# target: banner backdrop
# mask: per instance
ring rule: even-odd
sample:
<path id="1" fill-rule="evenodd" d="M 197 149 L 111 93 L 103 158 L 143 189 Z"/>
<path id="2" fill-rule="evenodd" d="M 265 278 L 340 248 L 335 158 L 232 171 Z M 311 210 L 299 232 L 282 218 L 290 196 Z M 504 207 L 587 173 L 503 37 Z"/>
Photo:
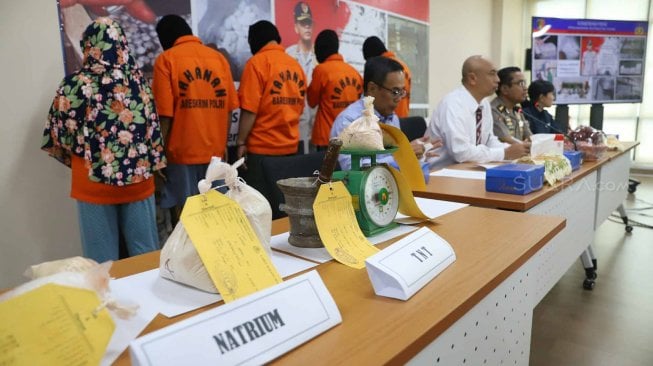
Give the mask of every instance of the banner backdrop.
<path id="1" fill-rule="evenodd" d="M 216 49 L 229 59 L 234 80 L 238 83 L 244 66 L 251 54 L 247 40 L 248 27 L 259 20 L 270 20 L 278 27 L 282 40 L 282 44 L 302 65 L 309 79 L 316 64 L 313 53 L 307 54 L 299 53 L 302 41 L 309 43 L 311 48 L 318 33 L 325 29 L 334 29 L 340 37 L 340 52 L 349 63 L 362 73 L 364 64 L 361 45 L 366 38 L 373 35 L 377 36 L 408 65 L 412 73 L 411 105 L 413 109 L 428 109 L 428 52 L 429 5 L 428 0 L 403 1 L 389 0 L 305 0 L 303 5 L 295 0 L 58 0 L 65 70 L 67 75 L 81 66 L 82 55 L 79 42 L 86 27 L 96 16 L 109 16 L 119 21 L 126 33 L 133 55 L 147 76 L 151 76 L 155 59 L 162 51 L 155 29 L 157 18 L 167 14 L 178 14 L 185 18 L 204 43 Z M 229 145 L 235 144 L 238 116 L 238 111 L 232 119 L 232 127 L 229 139 Z M 309 11 L 312 22 L 310 27 L 297 23 L 296 10 L 303 14 L 300 18 L 305 18 Z"/>

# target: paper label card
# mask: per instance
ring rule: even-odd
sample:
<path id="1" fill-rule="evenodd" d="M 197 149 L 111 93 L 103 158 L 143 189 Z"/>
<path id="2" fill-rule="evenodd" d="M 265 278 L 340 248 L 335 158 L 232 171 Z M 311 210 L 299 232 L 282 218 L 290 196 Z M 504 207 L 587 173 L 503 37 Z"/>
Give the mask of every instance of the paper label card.
<path id="1" fill-rule="evenodd" d="M 365 259 L 379 251 L 366 238 L 359 227 L 352 204 L 352 197 L 342 182 L 334 182 L 327 184 L 323 184 L 319 189 L 313 207 L 316 224 L 321 239 L 330 255 L 339 262 L 348 266 L 359 269 L 365 268 Z"/>
<path id="2" fill-rule="evenodd" d="M 94 291 L 49 283 L 13 298 L 0 302 L 0 365 L 99 365 L 115 329 L 115 325 L 107 309 L 101 307 L 100 299 Z"/>
<path id="3" fill-rule="evenodd" d="M 182 321 L 137 339 L 130 346 L 131 358 L 134 365 L 259 365 L 272 360 L 313 338 L 341 322 L 342 318 L 333 299 L 316 271 L 311 271 L 277 285 Z"/>
<path id="4" fill-rule="evenodd" d="M 431 222 L 434 222 L 434 219 L 453 211 L 469 206 L 467 204 L 419 197 L 414 200 L 421 210 L 428 218 L 429 216 Z M 397 215 L 394 221 L 397 223 L 409 225 L 413 224 L 417 224 L 425 220 L 415 218 L 405 215 L 400 212 Z"/>
<path id="5" fill-rule="evenodd" d="M 451 169 L 445 168 L 440 170 L 430 173 L 430 176 L 436 176 L 458 178 L 469 179 L 486 180 L 486 175 L 485 171 L 464 170 L 456 169 Z"/>
<path id="6" fill-rule="evenodd" d="M 188 198 L 184 206 L 181 216 L 181 221 L 198 253 L 212 280 L 225 302 L 229 302 L 252 293 L 282 282 L 281 278 L 251 226 L 242 209 L 235 201 L 216 191 L 211 190 L 205 194 L 196 195 Z"/>
<path id="7" fill-rule="evenodd" d="M 406 300 L 411 297 L 447 267 L 457 259 L 451 245 L 428 228 L 422 228 L 388 247 L 366 260 L 366 268 L 376 294 L 382 296 Z"/>

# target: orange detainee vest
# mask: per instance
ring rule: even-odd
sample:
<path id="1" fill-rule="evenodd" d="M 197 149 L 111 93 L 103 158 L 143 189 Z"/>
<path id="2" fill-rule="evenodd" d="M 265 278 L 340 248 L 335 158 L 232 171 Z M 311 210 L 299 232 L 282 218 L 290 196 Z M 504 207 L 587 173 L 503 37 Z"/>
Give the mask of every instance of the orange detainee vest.
<path id="1" fill-rule="evenodd" d="M 246 63 L 242 76 L 238 93 L 241 109 L 254 113 L 256 116 L 254 124 L 246 141 L 248 152 L 265 155 L 286 155 L 296 153 L 299 140 L 299 118 L 303 110 L 306 91 L 306 80 L 303 70 L 297 61 L 287 54 L 281 46 L 273 43 L 265 46 L 251 58 Z"/>
<path id="2" fill-rule="evenodd" d="M 204 164 L 209 162 L 212 156 L 224 156 L 231 119 L 231 111 L 238 108 L 239 104 L 229 65 L 224 56 L 217 51 L 202 44 L 199 38 L 190 35 L 180 37 L 171 48 L 162 53 L 154 62 L 153 91 L 158 114 L 162 116 L 172 117 L 173 121 L 165 143 L 167 160 L 176 164 Z"/>
<path id="3" fill-rule="evenodd" d="M 312 131 L 312 143 L 317 146 L 328 146 L 331 128 L 336 117 L 348 106 L 359 99 L 363 91 L 363 79 L 356 69 L 344 62 L 342 55 L 335 54 L 330 56 L 313 70 L 312 80 L 307 92 L 308 104 L 312 107 L 319 106 Z"/>

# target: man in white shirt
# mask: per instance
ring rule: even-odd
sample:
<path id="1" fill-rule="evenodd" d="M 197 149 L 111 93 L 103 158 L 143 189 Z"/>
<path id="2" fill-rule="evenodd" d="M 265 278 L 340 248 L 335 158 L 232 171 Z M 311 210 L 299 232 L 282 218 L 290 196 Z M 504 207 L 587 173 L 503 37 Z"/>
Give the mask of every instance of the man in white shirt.
<path id="1" fill-rule="evenodd" d="M 426 134 L 432 138 L 437 138 L 442 140 L 444 146 L 437 151 L 440 156 L 430 161 L 432 170 L 442 168 L 451 164 L 471 161 L 482 163 L 507 159 L 516 159 L 529 153 L 530 143 L 508 145 L 501 142 L 493 133 L 493 120 L 491 107 L 487 97 L 494 94 L 498 86 L 499 80 L 496 69 L 491 62 L 479 56 L 471 56 L 463 62 L 462 73 L 462 86 L 446 95 L 432 114 Z"/>

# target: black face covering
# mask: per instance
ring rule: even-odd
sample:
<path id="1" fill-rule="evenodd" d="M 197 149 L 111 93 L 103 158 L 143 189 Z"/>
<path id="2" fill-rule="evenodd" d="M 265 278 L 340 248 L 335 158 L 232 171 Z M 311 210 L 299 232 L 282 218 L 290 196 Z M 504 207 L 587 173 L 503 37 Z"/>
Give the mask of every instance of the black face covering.
<path id="1" fill-rule="evenodd" d="M 248 41 L 252 55 L 256 54 L 258 51 L 271 41 L 275 41 L 280 44 L 281 42 L 281 38 L 277 29 L 271 22 L 262 20 L 252 24 L 249 28 Z"/>
<path id="2" fill-rule="evenodd" d="M 335 31 L 327 29 L 320 32 L 316 38 L 314 48 L 317 61 L 320 63 L 324 62 L 328 57 L 334 54 L 338 53 L 339 46 L 339 42 L 338 37 Z"/>
<path id="3" fill-rule="evenodd" d="M 362 48 L 364 59 L 367 60 L 372 57 L 380 56 L 383 53 L 387 51 L 387 50 L 383 42 L 379 38 L 375 36 L 371 36 L 366 39 L 363 44 Z"/>
<path id="4" fill-rule="evenodd" d="M 166 50 L 172 47 L 178 38 L 187 35 L 192 35 L 192 31 L 190 27 L 183 18 L 177 15 L 172 14 L 162 17 L 161 19 L 157 24 L 156 29 L 158 37 L 163 49 Z"/>

